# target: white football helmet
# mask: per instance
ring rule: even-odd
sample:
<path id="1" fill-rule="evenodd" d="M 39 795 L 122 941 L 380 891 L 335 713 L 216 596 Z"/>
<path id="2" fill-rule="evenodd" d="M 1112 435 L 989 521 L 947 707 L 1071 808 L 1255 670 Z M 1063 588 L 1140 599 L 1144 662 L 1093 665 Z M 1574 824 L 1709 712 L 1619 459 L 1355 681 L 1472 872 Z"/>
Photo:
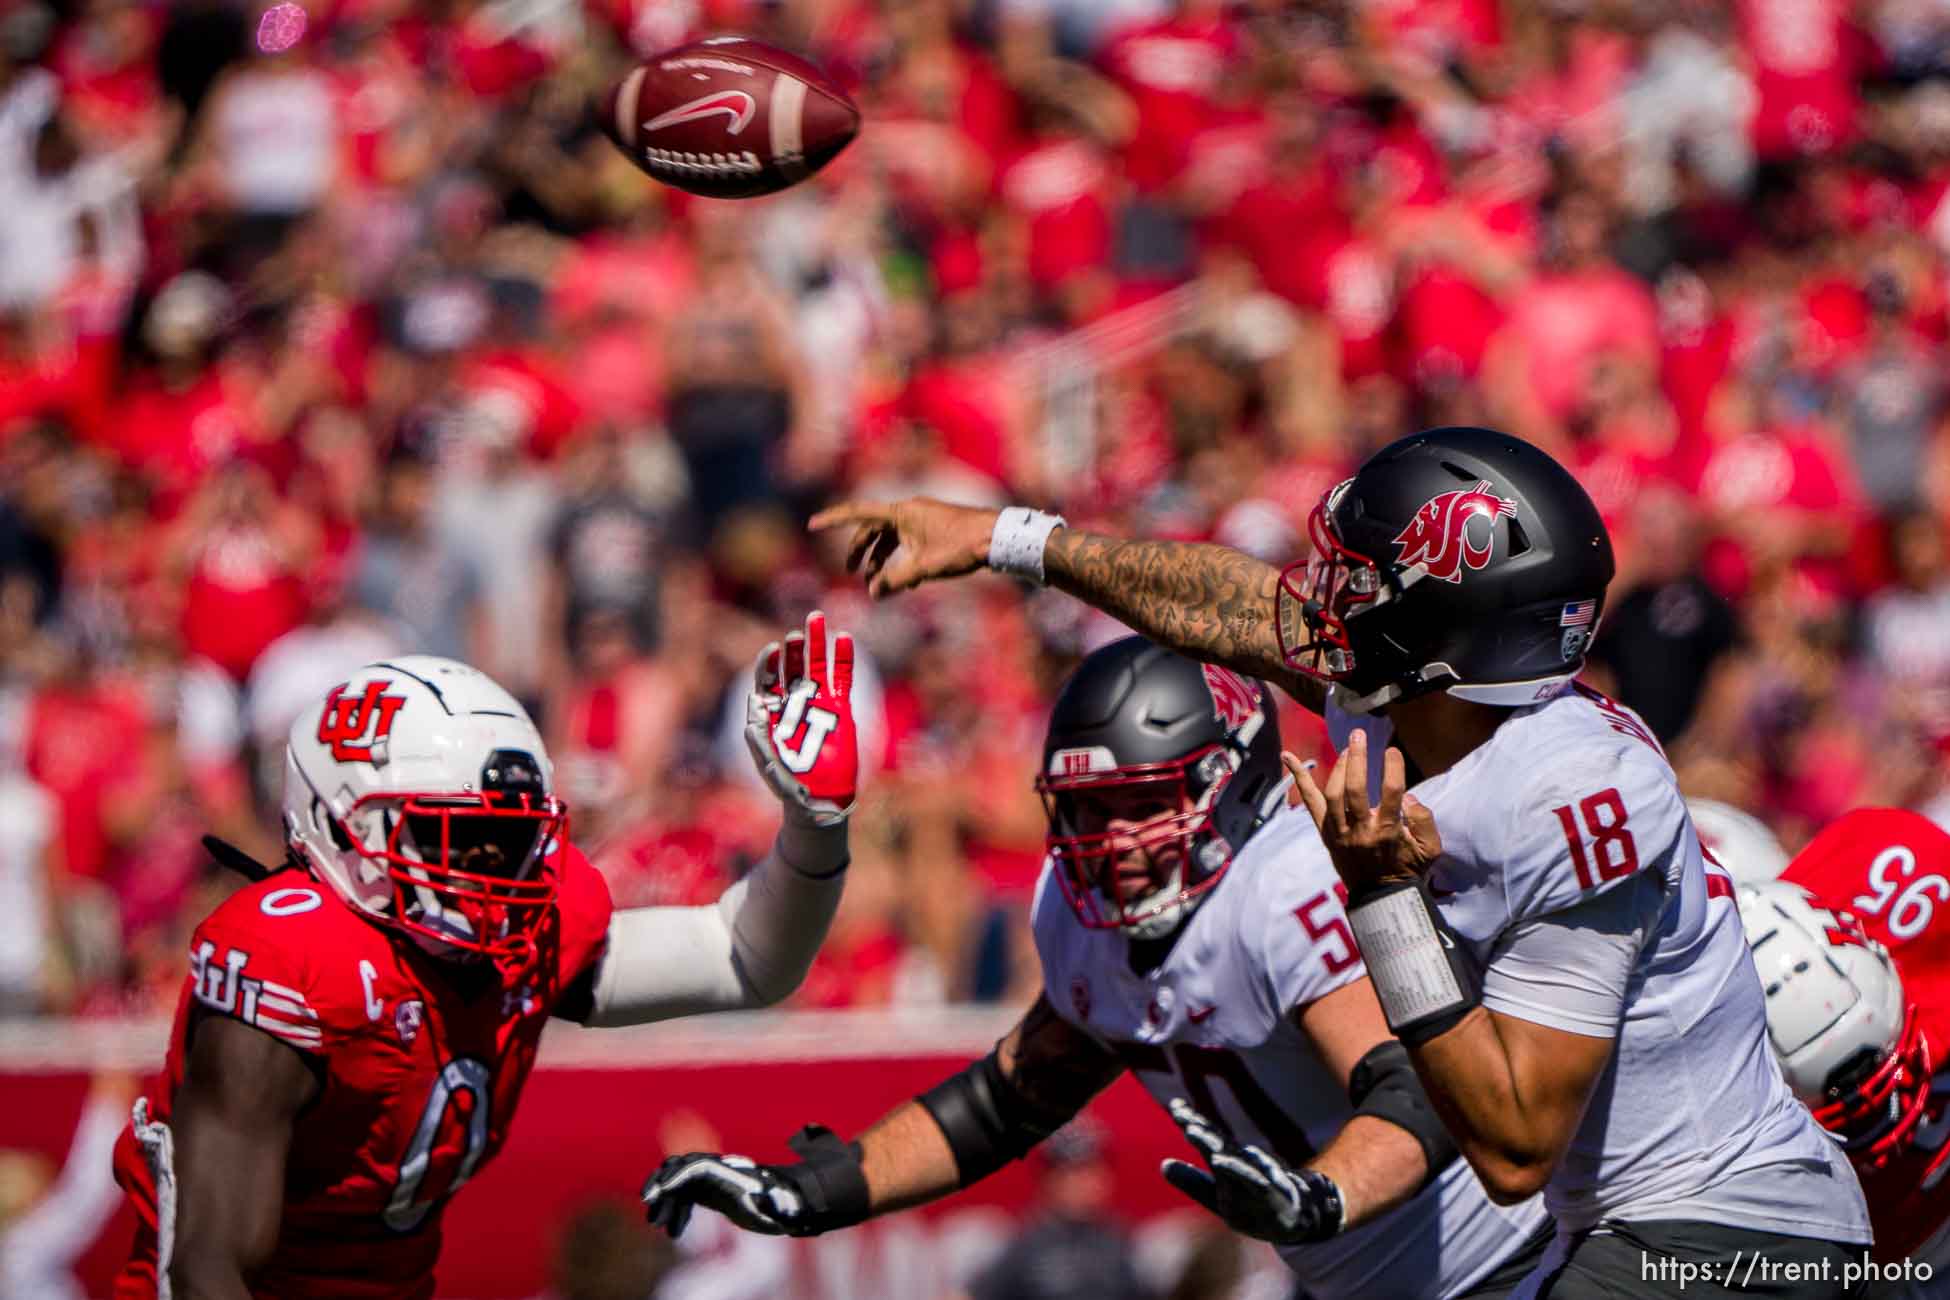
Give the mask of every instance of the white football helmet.
<path id="1" fill-rule="evenodd" d="M 554 794 L 552 768 L 540 735 L 521 704 L 487 676 L 465 664 L 434 656 L 404 656 L 366 666 L 294 722 L 289 732 L 283 806 L 288 848 L 359 911 L 409 933 L 437 955 L 471 954 L 519 962 L 533 951 L 534 935 L 555 897 L 556 877 L 548 860 L 567 833 L 567 810 Z"/>
<path id="2" fill-rule="evenodd" d="M 1898 1148 L 1921 1118 L 1929 1097 L 1931 1072 L 1928 1046 L 1887 949 L 1866 936 L 1852 917 L 1821 908 L 1804 889 L 1787 881 L 1739 885 L 1738 904 L 1743 926 L 1764 991 L 1770 1039 L 1791 1089 L 1859 1160 L 1875 1162 Z"/>
<path id="3" fill-rule="evenodd" d="M 1686 801 L 1691 819 L 1702 843 L 1715 861 L 1725 868 L 1739 884 L 1755 884 L 1776 879 L 1789 866 L 1789 857 L 1771 830 L 1759 819 L 1735 806 L 1711 799 L 1691 798 Z"/>

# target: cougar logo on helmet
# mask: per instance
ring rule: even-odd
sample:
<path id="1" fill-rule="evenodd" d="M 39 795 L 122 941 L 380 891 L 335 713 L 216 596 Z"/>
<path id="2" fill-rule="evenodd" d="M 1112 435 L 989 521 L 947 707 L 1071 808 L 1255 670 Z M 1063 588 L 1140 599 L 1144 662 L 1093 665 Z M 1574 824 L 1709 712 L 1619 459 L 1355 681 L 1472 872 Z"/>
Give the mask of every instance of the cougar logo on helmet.
<path id="1" fill-rule="evenodd" d="M 1399 561 L 1403 566 L 1424 565 L 1429 577 L 1460 584 L 1463 565 L 1475 571 L 1484 568 L 1493 556 L 1493 531 L 1479 531 L 1480 545 L 1472 541 L 1468 525 L 1481 518 L 1491 530 L 1497 517 L 1517 515 L 1517 502 L 1493 494 L 1488 480 L 1479 480 L 1474 489 L 1443 492 L 1421 505 L 1408 525 L 1391 540 L 1400 548 Z"/>
<path id="2" fill-rule="evenodd" d="M 390 735 L 395 714 L 406 702 L 406 696 L 385 694 L 389 682 L 373 681 L 366 684 L 363 694 L 357 698 L 344 698 L 344 685 L 334 688 L 327 697 L 317 732 L 318 742 L 329 745 L 333 758 L 341 762 L 357 761 L 378 764 L 372 749 Z"/>
<path id="3" fill-rule="evenodd" d="M 1230 730 L 1236 731 L 1256 715 L 1258 707 L 1258 695 L 1251 685 L 1238 675 L 1227 669 L 1209 664 L 1201 664 L 1201 668 L 1205 682 L 1213 700 L 1216 716 Z"/>

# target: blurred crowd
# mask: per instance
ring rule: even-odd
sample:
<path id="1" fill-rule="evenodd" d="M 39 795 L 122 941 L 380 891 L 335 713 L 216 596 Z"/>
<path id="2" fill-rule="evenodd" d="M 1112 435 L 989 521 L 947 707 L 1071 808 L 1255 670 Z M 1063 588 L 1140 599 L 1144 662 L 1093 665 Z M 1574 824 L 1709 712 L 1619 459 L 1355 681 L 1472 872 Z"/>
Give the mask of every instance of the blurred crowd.
<path id="1" fill-rule="evenodd" d="M 1063 597 L 981 578 L 870 606 L 807 514 L 849 495 L 1034 503 L 1103 530 L 1225 542 L 1270 560 L 1300 559 L 1315 498 L 1388 438 L 1431 423 L 1490 423 L 1533 439 L 1577 469 L 1615 530 L 1621 562 L 1591 674 L 1650 719 L 1692 790 L 1757 811 L 1792 845 L 1855 803 L 1908 804 L 1950 821 L 1950 465 L 1941 349 L 1950 330 L 1950 7 L 1937 0 L 385 0 L 0 0 L 0 1014 L 150 1012 L 174 997 L 187 927 L 228 887 L 198 843 L 207 831 L 275 861 L 282 736 L 351 667 L 410 650 L 464 657 L 522 696 L 546 732 L 576 827 L 623 905 L 707 900 L 768 845 L 774 807 L 751 778 L 738 734 L 744 678 L 757 648 L 818 604 L 861 637 L 870 780 L 844 910 L 799 1003 L 822 1006 L 1018 996 L 1036 980 L 1023 922 L 1044 831 L 1030 781 L 1051 692 L 1078 655 L 1116 630 Z M 650 182 L 596 131 L 587 106 L 634 58 L 709 31 L 736 31 L 811 55 L 858 99 L 863 136 L 815 180 L 765 201 L 706 203 Z M 1318 723 L 1289 715 L 1290 744 L 1320 750 Z"/>

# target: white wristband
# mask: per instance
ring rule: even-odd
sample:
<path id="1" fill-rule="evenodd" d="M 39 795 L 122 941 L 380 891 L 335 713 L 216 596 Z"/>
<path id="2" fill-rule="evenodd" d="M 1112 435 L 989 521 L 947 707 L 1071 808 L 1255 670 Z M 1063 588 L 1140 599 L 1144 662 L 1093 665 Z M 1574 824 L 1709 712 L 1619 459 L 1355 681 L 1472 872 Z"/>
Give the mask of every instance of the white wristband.
<path id="1" fill-rule="evenodd" d="M 988 565 L 993 571 L 1031 580 L 1040 585 L 1045 581 L 1043 556 L 1048 537 L 1056 527 L 1065 525 L 1067 521 L 1061 517 L 1022 507 L 1010 507 L 1001 511 L 993 527 L 988 554 Z"/>
<path id="2" fill-rule="evenodd" d="M 1481 993 L 1466 979 L 1466 959 L 1456 952 L 1453 939 L 1443 932 L 1428 896 L 1419 886 L 1393 886 L 1349 906 L 1345 913 L 1391 1031 L 1410 1046 L 1424 1039 L 1412 1030 L 1437 1023 L 1446 1028 L 1453 1017 L 1477 1004 Z"/>

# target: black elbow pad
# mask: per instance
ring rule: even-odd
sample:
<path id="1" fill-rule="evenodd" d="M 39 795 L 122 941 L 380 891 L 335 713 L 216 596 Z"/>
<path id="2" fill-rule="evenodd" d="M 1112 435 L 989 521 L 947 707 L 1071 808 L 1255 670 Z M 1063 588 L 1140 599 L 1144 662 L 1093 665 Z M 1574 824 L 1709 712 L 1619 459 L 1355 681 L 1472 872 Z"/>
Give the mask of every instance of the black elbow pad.
<path id="1" fill-rule="evenodd" d="M 1073 1116 L 1036 1105 L 1004 1077 L 994 1052 L 915 1098 L 937 1122 L 955 1157 L 960 1186 L 966 1187 L 1020 1157 Z"/>
<path id="2" fill-rule="evenodd" d="M 1407 1131 L 1423 1149 L 1427 1165 L 1424 1186 L 1459 1156 L 1459 1150 L 1430 1102 L 1406 1050 L 1400 1042 L 1392 1039 L 1377 1044 L 1355 1065 L 1349 1079 L 1349 1099 L 1358 1114 L 1375 1116 Z"/>

